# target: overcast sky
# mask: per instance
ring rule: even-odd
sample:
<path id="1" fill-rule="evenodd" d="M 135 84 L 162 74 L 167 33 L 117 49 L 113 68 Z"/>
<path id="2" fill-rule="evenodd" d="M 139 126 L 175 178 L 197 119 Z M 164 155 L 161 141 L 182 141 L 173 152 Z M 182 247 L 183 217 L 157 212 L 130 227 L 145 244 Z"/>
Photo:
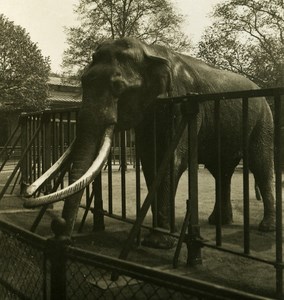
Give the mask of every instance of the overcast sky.
<path id="1" fill-rule="evenodd" d="M 0 13 L 2 13 L 17 25 L 23 26 L 30 35 L 32 41 L 38 43 L 38 47 L 41 49 L 44 56 L 50 56 L 52 71 L 60 73 L 61 69 L 60 66 L 64 49 L 67 48 L 66 40 L 66 36 L 64 32 L 64 26 L 68 27 L 76 24 L 76 16 L 73 12 L 74 5 L 80 0 L 0 0 Z M 210 20 L 208 16 L 215 4 L 225 0 L 172 0 L 181 13 L 187 16 L 184 30 L 195 43 L 199 40 L 205 26 L 210 25 Z"/>

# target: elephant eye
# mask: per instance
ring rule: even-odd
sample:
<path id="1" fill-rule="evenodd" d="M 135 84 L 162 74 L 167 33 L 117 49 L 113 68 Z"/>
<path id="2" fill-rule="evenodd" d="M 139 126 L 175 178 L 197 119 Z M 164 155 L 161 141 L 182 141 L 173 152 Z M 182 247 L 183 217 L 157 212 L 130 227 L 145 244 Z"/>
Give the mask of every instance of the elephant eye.
<path id="1" fill-rule="evenodd" d="M 118 81 L 113 81 L 111 84 L 112 90 L 113 92 L 116 96 L 122 93 L 123 90 L 125 89 L 126 85 L 123 81 L 117 80 Z"/>

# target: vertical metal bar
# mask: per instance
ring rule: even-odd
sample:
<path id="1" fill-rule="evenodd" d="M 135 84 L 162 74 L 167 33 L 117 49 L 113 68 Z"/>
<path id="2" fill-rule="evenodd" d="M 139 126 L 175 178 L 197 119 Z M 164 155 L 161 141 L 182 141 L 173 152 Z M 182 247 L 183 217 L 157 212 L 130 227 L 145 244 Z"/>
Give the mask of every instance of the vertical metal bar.
<path id="1" fill-rule="evenodd" d="M 64 150 L 64 135 L 63 118 L 63 112 L 60 112 L 59 117 L 59 156 L 61 156 L 63 154 Z"/>
<path id="2" fill-rule="evenodd" d="M 56 114 L 55 111 L 52 115 L 52 152 L 52 161 L 54 164 L 57 160 L 57 144 L 56 125 Z M 53 180 L 53 186 L 55 183 L 55 177 Z"/>
<path id="3" fill-rule="evenodd" d="M 60 130 L 59 134 L 60 142 L 59 140 L 60 148 L 60 153 L 59 157 L 60 156 L 64 153 L 64 129 L 63 116 L 63 112 L 61 112 L 60 115 L 60 121 L 59 130 Z M 64 180 L 62 180 L 61 185 L 62 190 L 64 187 Z"/>
<path id="4" fill-rule="evenodd" d="M 45 135 L 44 139 L 45 141 L 45 150 L 44 148 L 45 156 L 45 164 L 44 162 L 45 168 L 44 172 L 45 171 L 50 168 L 52 162 L 51 151 L 51 146 L 52 132 L 50 119 L 51 115 L 48 111 L 46 111 L 43 116 L 43 120 L 45 128 Z M 51 189 L 51 182 L 52 181 L 48 180 L 46 182 L 46 192 L 49 192 Z"/>
<path id="5" fill-rule="evenodd" d="M 66 127 L 67 137 L 67 145 L 69 146 L 71 142 L 71 113 L 70 110 L 67 114 L 67 123 Z"/>
<path id="6" fill-rule="evenodd" d="M 283 251 L 282 218 L 282 165 L 283 161 L 282 154 L 283 156 L 283 151 L 281 143 L 281 117 L 283 117 L 282 109 L 282 104 L 281 97 L 277 96 L 274 101 L 275 109 L 275 117 L 274 115 L 275 122 L 274 143 L 275 145 L 274 149 L 275 153 L 274 157 L 275 169 L 275 177 L 276 199 L 276 292 L 278 300 L 283 298 Z"/>
<path id="7" fill-rule="evenodd" d="M 133 129 L 131 129 L 128 131 L 129 143 L 129 163 L 133 165 L 133 167 L 135 167 L 135 163 L 134 154 L 135 153 L 133 148 Z"/>
<path id="8" fill-rule="evenodd" d="M 42 271 L 43 275 L 42 289 L 43 293 L 43 300 L 47 300 L 48 298 L 48 292 L 47 294 L 48 286 L 47 288 L 48 284 L 47 275 L 48 274 L 47 265 L 47 257 L 46 253 L 44 253 L 42 261 L 42 267 L 41 265 L 43 272 Z"/>
<path id="9" fill-rule="evenodd" d="M 176 228 L 175 223 L 175 155 L 173 155 L 170 164 L 170 206 L 170 230 L 172 233 L 175 232 Z M 175 127 L 174 129 L 174 105 L 172 102 L 169 109 L 170 117 L 169 115 L 170 129 L 170 136 L 171 140 L 173 139 Z"/>
<path id="10" fill-rule="evenodd" d="M 71 143 L 74 139 L 74 136 L 72 132 L 72 116 L 75 114 L 70 111 L 69 111 L 67 115 L 67 130 L 66 128 L 67 132 L 67 146 L 69 147 Z M 68 169 L 68 176 L 69 178 L 69 173 L 71 166 L 71 164 Z M 63 179 L 64 181 L 64 178 Z"/>
<path id="11" fill-rule="evenodd" d="M 153 126 L 152 133 L 153 141 L 152 139 L 153 147 L 153 180 L 156 178 L 157 174 L 157 122 L 156 118 L 157 118 L 156 110 L 155 110 L 153 118 Z M 157 201 L 157 191 L 156 191 L 152 204 L 152 224 L 153 228 L 157 227 L 157 216 L 158 212 Z"/>
<path id="12" fill-rule="evenodd" d="M 141 183 L 140 164 L 140 157 L 136 143 L 135 145 L 135 172 L 136 192 L 136 219 L 137 217 L 138 219 L 141 206 Z M 141 230 L 139 229 L 137 234 L 137 238 L 136 241 L 138 246 L 140 245 L 141 241 Z"/>
<path id="13" fill-rule="evenodd" d="M 46 170 L 45 161 L 46 152 L 45 154 L 45 132 L 46 130 L 44 121 L 44 117 L 43 116 L 41 121 L 42 123 L 42 127 L 41 131 L 42 135 L 42 172 L 43 174 Z"/>
<path id="14" fill-rule="evenodd" d="M 126 150 L 125 135 L 125 131 L 121 131 L 120 140 L 121 150 L 120 148 L 121 158 L 120 162 L 121 174 L 121 202 L 122 218 L 126 218 Z"/>
<path id="15" fill-rule="evenodd" d="M 112 179 L 112 151 L 110 151 L 107 164 L 108 168 L 108 210 L 109 214 L 112 214 L 113 212 L 113 193 L 112 186 L 113 188 Z"/>
<path id="16" fill-rule="evenodd" d="M 32 175 L 33 173 L 32 180 L 33 181 L 37 180 L 36 179 L 36 170 L 37 166 L 36 155 L 36 138 L 32 146 L 32 152 L 33 166 L 32 170 L 33 168 Z M 32 123 L 32 130 L 33 134 L 36 128 L 36 118 L 37 117 L 33 116 Z"/>
<path id="17" fill-rule="evenodd" d="M 116 138 L 116 134 L 113 135 L 112 147 L 113 151 L 112 160 L 113 165 L 117 164 L 116 163 L 116 150 L 117 146 L 116 143 L 117 145 Z"/>
<path id="18" fill-rule="evenodd" d="M 93 224 L 93 229 L 96 231 L 105 229 L 104 220 L 103 204 L 102 193 L 102 183 L 101 172 L 95 179 L 93 183 L 94 195 L 94 205 Z"/>
<path id="19" fill-rule="evenodd" d="M 55 144 L 56 142 L 55 152 L 56 154 L 55 161 L 57 161 L 60 155 L 59 150 L 60 152 L 59 146 L 60 148 L 60 120 L 57 114 L 56 119 L 56 133 L 55 138 L 56 136 Z"/>
<path id="20" fill-rule="evenodd" d="M 248 127 L 248 98 L 243 98 L 242 101 L 242 123 L 243 131 L 242 129 L 243 141 L 243 207 L 244 229 L 244 253 L 249 255 L 250 251 L 250 237 L 249 224 L 250 226 L 249 217 L 250 213 L 249 212 L 249 149 L 248 144 L 249 146 Z"/>
<path id="21" fill-rule="evenodd" d="M 37 178 L 39 178 L 41 174 L 41 161 L 40 156 L 41 158 L 40 152 L 40 148 L 41 132 L 39 132 L 39 133 L 36 140 L 37 154 Z M 37 119 L 37 127 L 38 127 L 41 121 L 40 118 L 40 116 L 38 116 Z"/>
<path id="22" fill-rule="evenodd" d="M 90 185 L 88 185 L 85 190 L 86 192 L 86 205 L 82 219 L 78 228 L 78 233 L 81 233 L 85 224 L 86 219 L 91 206 L 92 202 L 93 195 L 91 195 L 90 190 Z"/>
<path id="23" fill-rule="evenodd" d="M 52 159 L 53 163 L 56 162 L 56 115 L 54 112 L 52 115 Z"/>
<path id="24" fill-rule="evenodd" d="M 190 215 L 189 200 L 187 200 L 186 203 L 186 212 L 182 226 L 180 233 L 180 234 L 176 248 L 174 255 L 173 262 L 173 268 L 177 268 L 178 265 L 178 261 L 180 253 L 182 247 L 182 243 L 185 241 L 186 231 L 187 230 L 190 219 Z"/>
<path id="25" fill-rule="evenodd" d="M 67 238 L 63 239 L 57 232 L 53 232 L 55 233 L 55 237 L 47 240 L 47 252 L 46 250 L 47 256 L 50 262 L 50 299 L 59 300 L 63 299 L 67 299 L 66 276 L 66 263 L 67 259 L 66 250 L 67 246 L 70 242 Z M 61 229 L 57 229 L 58 225 L 56 227 L 54 224 L 53 229 L 54 231 L 58 231 Z"/>
<path id="26" fill-rule="evenodd" d="M 222 194 L 222 190 L 221 171 L 222 173 L 221 166 L 221 143 L 220 126 L 221 128 L 220 119 L 220 100 L 215 100 L 214 104 L 215 132 L 216 147 L 217 159 L 217 172 L 215 180 L 216 197 L 215 202 L 216 200 L 216 206 L 217 210 L 215 211 L 217 219 L 216 222 L 216 245 L 221 247 L 222 243 L 222 198 L 221 200 Z"/>
<path id="27" fill-rule="evenodd" d="M 32 143 L 28 153 L 28 178 L 30 184 L 32 180 Z M 31 140 L 32 134 L 32 127 L 31 116 L 29 116 L 28 121 L 28 140 Z"/>
<path id="28" fill-rule="evenodd" d="M 188 192 L 190 215 L 191 213 L 188 228 L 188 233 L 189 237 L 187 243 L 188 251 L 188 255 L 187 264 L 192 265 L 201 264 L 201 248 L 198 240 L 200 237 L 199 216 L 198 197 L 198 130 L 197 117 L 199 108 L 198 106 L 198 102 L 193 102 L 192 104 L 189 100 L 188 105 L 189 112 L 188 133 Z"/>
<path id="29" fill-rule="evenodd" d="M 44 154 L 45 156 L 44 151 L 44 134 L 45 136 L 44 130 L 44 126 L 41 126 L 41 130 L 39 134 L 40 134 L 41 137 L 40 144 L 41 161 L 41 174 L 45 173 L 44 172 Z M 43 120 L 41 115 L 40 123 L 43 124 Z"/>

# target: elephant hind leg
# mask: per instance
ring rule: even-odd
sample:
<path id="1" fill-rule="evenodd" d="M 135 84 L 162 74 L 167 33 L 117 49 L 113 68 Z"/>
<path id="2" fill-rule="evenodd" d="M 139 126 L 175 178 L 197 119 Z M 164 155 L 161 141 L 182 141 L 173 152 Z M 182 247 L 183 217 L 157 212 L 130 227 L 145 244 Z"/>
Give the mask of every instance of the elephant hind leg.
<path id="1" fill-rule="evenodd" d="M 273 159 L 273 144 L 272 135 L 268 136 L 267 133 L 261 130 L 252 136 L 250 145 L 249 162 L 249 167 L 253 174 L 263 200 L 264 210 L 263 220 L 259 223 L 259 231 L 275 231 L 275 210 L 274 203 L 273 178 L 273 172 L 274 168 Z M 264 135 L 267 138 L 264 142 Z"/>

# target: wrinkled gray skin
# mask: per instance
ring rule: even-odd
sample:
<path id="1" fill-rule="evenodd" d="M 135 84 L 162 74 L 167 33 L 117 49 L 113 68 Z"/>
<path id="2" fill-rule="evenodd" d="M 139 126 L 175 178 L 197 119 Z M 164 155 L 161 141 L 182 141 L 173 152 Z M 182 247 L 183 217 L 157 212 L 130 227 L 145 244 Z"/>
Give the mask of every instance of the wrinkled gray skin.
<path id="1" fill-rule="evenodd" d="M 83 99 L 78 126 L 78 136 L 76 150 L 73 155 L 72 182 L 79 178 L 88 168 L 95 156 L 104 129 L 110 124 L 116 124 L 116 127 L 125 129 L 135 127 L 138 133 L 136 143 L 140 151 L 143 170 L 148 188 L 153 180 L 153 146 L 151 133 L 153 120 L 152 116 L 154 99 L 160 95 L 169 95 L 174 96 L 183 95 L 190 92 L 207 93 L 254 89 L 258 88 L 253 82 L 237 74 L 217 69 L 191 57 L 175 53 L 164 47 L 146 45 L 135 39 L 126 38 L 113 41 L 106 41 L 99 46 L 93 56 L 93 60 L 82 76 Z M 250 168 L 260 189 L 264 206 L 264 216 L 259 226 L 259 230 L 266 231 L 274 230 L 275 216 L 272 186 L 273 172 L 273 129 L 272 114 L 266 101 L 261 97 L 249 103 L 249 144 Z M 241 124 L 242 116 L 241 100 L 237 99 L 233 101 L 222 101 L 221 107 L 222 171 L 222 224 L 230 224 L 232 220 L 232 210 L 230 198 L 230 187 L 231 177 L 242 156 L 242 128 Z M 199 119 L 199 163 L 203 163 L 215 178 L 217 170 L 214 133 L 214 114 L 213 103 L 208 101 L 200 105 Z M 158 227 L 169 228 L 169 173 L 165 176 L 158 193 Z M 162 159 L 164 151 L 168 144 L 169 131 L 164 111 L 160 109 L 157 114 L 157 138 L 158 166 Z M 175 153 L 175 187 L 186 168 L 186 153 L 187 149 L 185 133 Z M 69 232 L 71 232 L 75 221 L 81 195 L 77 194 L 71 200 L 65 202 L 63 216 L 67 221 Z M 151 235 L 147 242 L 155 247 L 171 247 L 158 240 L 151 240 Z M 215 207 L 208 221 L 215 224 Z M 181 120 L 180 111 L 176 110 L 176 124 Z"/>

